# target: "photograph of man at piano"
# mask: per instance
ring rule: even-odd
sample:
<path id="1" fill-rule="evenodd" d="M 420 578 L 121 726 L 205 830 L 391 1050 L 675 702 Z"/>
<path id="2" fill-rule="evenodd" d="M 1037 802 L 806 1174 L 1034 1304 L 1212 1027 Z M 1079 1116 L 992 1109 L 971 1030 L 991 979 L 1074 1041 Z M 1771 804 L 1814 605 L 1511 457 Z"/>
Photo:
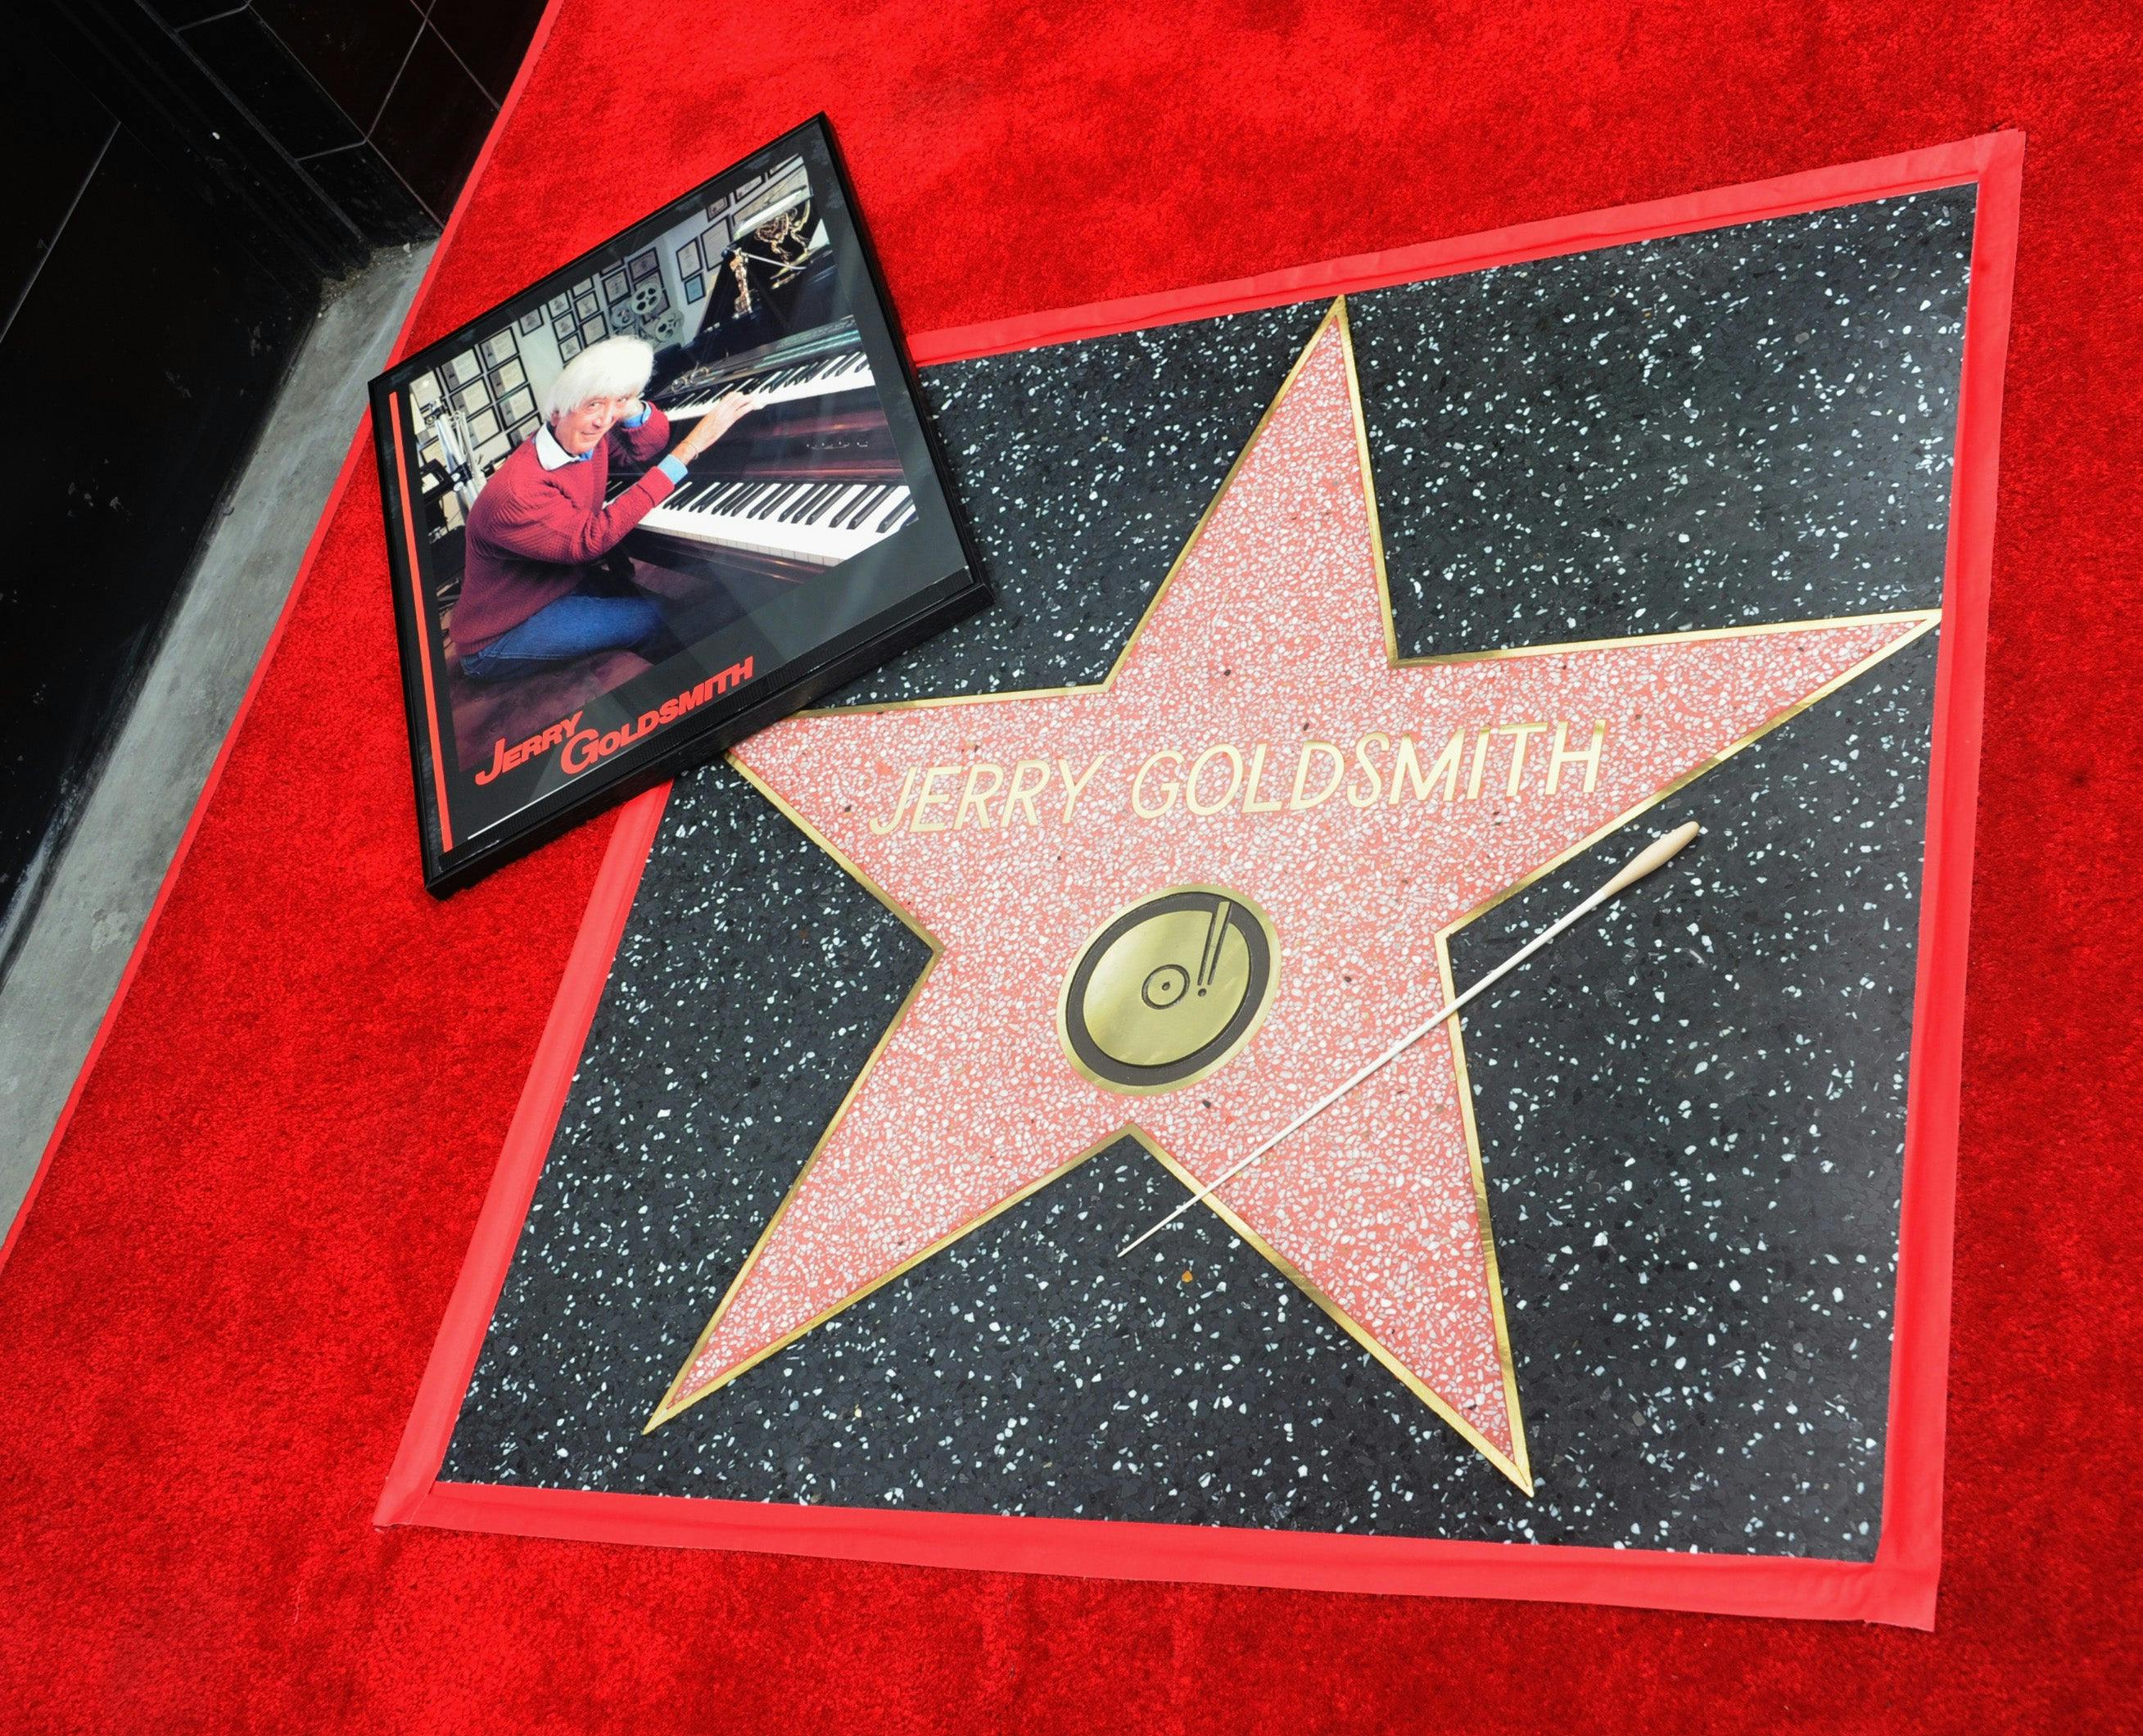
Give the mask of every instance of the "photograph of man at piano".
<path id="1" fill-rule="evenodd" d="M 835 258 L 804 159 L 798 156 L 661 224 L 629 232 L 568 284 L 499 309 L 498 325 L 401 388 L 414 454 L 413 512 L 441 633 L 442 698 L 461 766 L 488 767 L 497 743 L 519 741 L 800 586 L 825 578 L 838 584 L 841 563 L 894 536 L 917 515 L 853 310 L 841 304 Z"/>
<path id="2" fill-rule="evenodd" d="M 757 405 L 749 393 L 736 393 L 697 421 L 666 456 L 671 424 L 643 398 L 654 354 L 644 339 L 623 335 L 599 340 L 571 361 L 547 389 L 541 404 L 546 425 L 513 449 L 468 510 L 463 584 L 451 617 L 462 672 L 479 682 L 508 680 L 610 650 L 665 655 L 681 648 L 657 599 L 666 586 L 648 585 L 649 563 L 634 561 L 625 573 L 600 566 L 649 512 L 688 480 L 691 462 Z M 642 468 L 639 479 L 619 492 L 608 487 L 611 467 Z"/>

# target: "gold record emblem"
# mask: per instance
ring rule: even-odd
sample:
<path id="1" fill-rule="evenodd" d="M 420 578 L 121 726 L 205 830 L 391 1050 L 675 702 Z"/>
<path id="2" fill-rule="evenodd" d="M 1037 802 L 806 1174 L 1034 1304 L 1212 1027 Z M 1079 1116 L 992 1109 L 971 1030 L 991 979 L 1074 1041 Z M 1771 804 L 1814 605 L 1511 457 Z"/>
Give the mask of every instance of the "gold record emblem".
<path id="1" fill-rule="evenodd" d="M 1143 898 L 1111 917 L 1084 944 L 1060 994 L 1057 1030 L 1066 1056 L 1085 1077 L 1113 1092 L 1143 1096 L 1175 1089 L 1210 1075 L 1239 1052 L 1263 1022 L 1278 984 L 1278 950 L 1272 922 L 1257 906 L 1224 887 L 1192 885 L 1173 888 Z"/>

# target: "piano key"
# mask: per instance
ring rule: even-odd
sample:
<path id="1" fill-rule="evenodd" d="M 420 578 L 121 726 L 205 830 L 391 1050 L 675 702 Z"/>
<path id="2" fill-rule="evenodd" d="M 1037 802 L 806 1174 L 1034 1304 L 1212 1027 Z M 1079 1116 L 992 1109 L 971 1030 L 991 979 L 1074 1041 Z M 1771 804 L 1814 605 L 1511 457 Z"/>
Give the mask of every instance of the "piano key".
<path id="1" fill-rule="evenodd" d="M 877 483 L 865 487 L 858 497 L 840 510 L 830 522 L 832 527 L 838 529 L 850 529 L 859 525 L 866 515 L 883 501 L 894 485 L 888 483 Z"/>
<path id="2" fill-rule="evenodd" d="M 799 522 L 811 508 L 816 506 L 824 494 L 829 492 L 833 485 L 820 483 L 808 487 L 804 492 L 788 502 L 775 516 L 775 522 L 791 523 Z"/>
<path id="3" fill-rule="evenodd" d="M 832 566 L 874 545 L 915 516 L 907 488 L 881 484 L 754 483 L 738 492 L 710 497 L 699 507 L 676 507 L 666 501 L 642 518 L 641 528 L 715 549 L 763 553 L 820 566 Z M 861 522 L 851 522 L 859 505 L 865 514 Z"/>
<path id="4" fill-rule="evenodd" d="M 908 504 L 910 498 L 909 492 L 904 485 L 896 489 L 894 500 L 890 507 L 876 522 L 874 528 L 877 535 L 882 537 L 889 533 L 902 509 Z"/>
<path id="5" fill-rule="evenodd" d="M 776 515 L 809 485 L 803 482 L 769 483 L 754 502 L 742 510 L 741 517 L 755 520 L 766 520 Z"/>
<path id="6" fill-rule="evenodd" d="M 844 486 L 811 513 L 807 522 L 818 526 L 834 528 L 854 505 L 859 497 L 868 491 L 868 484 L 850 483 Z"/>
<path id="7" fill-rule="evenodd" d="M 799 506 L 814 497 L 821 484 L 807 480 L 792 484 L 764 516 L 770 522 L 785 522 Z"/>
<path id="8" fill-rule="evenodd" d="M 809 514 L 811 521 L 831 528 L 838 526 L 840 521 L 853 507 L 858 497 L 858 491 L 867 490 L 869 484 L 850 482 L 844 491 L 818 504 Z"/>
<path id="9" fill-rule="evenodd" d="M 805 481 L 784 485 L 756 516 L 763 522 L 770 524 L 781 522 L 789 510 L 813 490 L 816 484 Z"/>
<path id="10" fill-rule="evenodd" d="M 839 483 L 825 483 L 815 487 L 787 509 L 782 516 L 782 522 L 790 523 L 809 522 L 819 509 L 834 495 L 840 492 L 844 485 Z"/>
<path id="11" fill-rule="evenodd" d="M 874 488 L 885 488 L 885 482 L 857 482 L 854 487 L 819 516 L 819 522 L 829 529 L 844 529 L 855 522 L 856 515 L 870 510 L 870 496 Z"/>
<path id="12" fill-rule="evenodd" d="M 789 523 L 806 507 L 815 501 L 824 484 L 807 482 L 798 485 L 797 491 L 788 495 L 769 517 L 770 523 Z"/>
<path id="13" fill-rule="evenodd" d="M 754 485 L 748 480 L 719 480 L 711 492 L 693 502 L 684 503 L 695 509 L 713 512 L 726 510 L 732 502 L 748 491 Z"/>
<path id="14" fill-rule="evenodd" d="M 671 422 L 696 418 L 738 392 L 751 392 L 770 403 L 787 403 L 866 388 L 874 383 L 867 357 L 858 351 L 809 364 L 790 364 L 735 380 L 693 389 L 676 403 L 661 406 Z"/>

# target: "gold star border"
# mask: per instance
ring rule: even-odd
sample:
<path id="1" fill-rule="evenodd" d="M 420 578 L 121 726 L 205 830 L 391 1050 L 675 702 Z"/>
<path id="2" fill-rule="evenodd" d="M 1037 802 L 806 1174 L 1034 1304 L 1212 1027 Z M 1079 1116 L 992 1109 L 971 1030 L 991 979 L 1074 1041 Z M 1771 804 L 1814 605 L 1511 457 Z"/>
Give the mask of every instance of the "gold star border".
<path id="1" fill-rule="evenodd" d="M 799 715 L 841 716 L 1108 693 L 1268 423 L 1329 331 L 1340 335 L 1388 666 L 1394 669 L 1576 652 L 1614 647 L 1725 639 L 1832 626 L 1911 621 L 1914 627 L 1438 930 L 1433 939 L 1446 1002 L 1456 994 L 1448 944 L 1457 931 L 1550 874 L 1744 749 L 1865 673 L 1939 625 L 1941 610 L 1907 611 L 1409 657 L 1399 655 L 1360 387 L 1344 295 L 1336 299 L 1295 359 L 1101 682 L 810 709 Z M 883 1051 L 901 1026 L 943 953 L 944 945 L 905 907 L 732 753 L 728 764 L 926 944 L 929 956 L 641 1432 L 649 1434 L 820 1326 L 1128 1135 L 1194 1193 L 1203 1184 L 1133 1119 L 756 1353 L 681 1402 L 677 1393 Z M 1203 1202 L 1529 1498 L 1534 1491 L 1460 1020 L 1448 1029 L 1513 1450 L 1507 1456 L 1304 1274 L 1215 1194 Z"/>

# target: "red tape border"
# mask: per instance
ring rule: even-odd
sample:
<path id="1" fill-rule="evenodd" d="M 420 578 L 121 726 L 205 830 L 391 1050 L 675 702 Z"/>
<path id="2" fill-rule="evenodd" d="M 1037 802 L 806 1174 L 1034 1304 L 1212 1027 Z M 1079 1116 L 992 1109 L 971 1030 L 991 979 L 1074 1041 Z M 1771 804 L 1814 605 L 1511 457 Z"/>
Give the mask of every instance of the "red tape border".
<path id="1" fill-rule="evenodd" d="M 1873 1561 L 1858 1562 L 832 1507 L 443 1482 L 437 1477 L 660 820 L 667 789 L 651 791 L 626 808 L 616 826 L 379 1506 L 374 1522 L 665 1546 L 726 1548 L 930 1565 L 1326 1590 L 1571 1601 L 1711 1613 L 1873 1621 L 1932 1630 L 1938 1581 L 1953 1211 L 1970 890 L 2002 400 L 2025 138 L 2012 131 L 1867 162 L 1288 270 L 1224 284 L 1120 300 L 919 335 L 910 351 L 921 366 L 1265 307 L 1962 184 L 1977 190 L 1936 689 L 1881 1534 Z"/>

